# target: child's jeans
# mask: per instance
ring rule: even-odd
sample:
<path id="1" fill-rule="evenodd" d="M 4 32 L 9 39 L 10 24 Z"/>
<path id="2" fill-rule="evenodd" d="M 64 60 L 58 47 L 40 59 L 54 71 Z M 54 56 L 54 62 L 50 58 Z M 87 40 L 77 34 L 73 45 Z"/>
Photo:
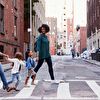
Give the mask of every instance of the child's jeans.
<path id="1" fill-rule="evenodd" d="M 9 84 L 13 83 L 16 78 L 17 81 L 15 85 L 16 89 L 19 84 L 20 79 L 19 78 L 19 73 L 14 73 L 16 74 L 12 74 L 12 79 L 7 83 Z"/>

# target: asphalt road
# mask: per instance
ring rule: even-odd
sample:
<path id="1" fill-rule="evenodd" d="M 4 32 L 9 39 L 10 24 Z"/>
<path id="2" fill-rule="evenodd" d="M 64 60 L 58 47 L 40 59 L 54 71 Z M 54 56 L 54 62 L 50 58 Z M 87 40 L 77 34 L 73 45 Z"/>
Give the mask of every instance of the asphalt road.
<path id="1" fill-rule="evenodd" d="M 69 56 L 53 56 L 52 58 L 54 71 L 55 77 L 55 81 L 51 81 L 49 76 L 47 64 L 45 62 L 37 74 L 37 76 L 35 82 L 36 85 L 30 85 L 31 81 L 30 79 L 29 83 L 30 87 L 24 87 L 24 83 L 27 71 L 24 67 L 21 73 L 21 81 L 19 87 L 20 91 L 18 92 L 12 91 L 9 93 L 8 93 L 1 88 L 0 89 L 0 99 L 6 100 L 10 99 L 9 100 L 46 100 L 67 100 L 100 100 L 100 67 L 86 62 L 81 59 L 73 59 Z M 8 71 L 5 73 L 8 81 L 10 78 L 10 71 Z M 2 83 L 0 83 L 0 88 L 2 85 Z M 15 84 L 11 84 L 11 86 L 13 85 Z"/>

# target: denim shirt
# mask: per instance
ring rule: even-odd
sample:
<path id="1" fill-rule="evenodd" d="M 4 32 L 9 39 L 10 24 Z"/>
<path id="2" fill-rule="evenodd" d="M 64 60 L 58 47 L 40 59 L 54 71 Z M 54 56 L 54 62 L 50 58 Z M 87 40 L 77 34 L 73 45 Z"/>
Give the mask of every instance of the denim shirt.
<path id="1" fill-rule="evenodd" d="M 26 64 L 27 69 L 30 69 L 35 67 L 35 61 L 32 59 L 34 58 L 28 57 Z"/>

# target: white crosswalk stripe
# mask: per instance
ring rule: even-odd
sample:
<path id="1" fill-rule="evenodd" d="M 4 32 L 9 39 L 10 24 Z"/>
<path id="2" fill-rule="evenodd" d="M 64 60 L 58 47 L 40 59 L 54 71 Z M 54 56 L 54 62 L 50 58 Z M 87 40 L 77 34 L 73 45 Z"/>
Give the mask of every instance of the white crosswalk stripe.
<path id="1" fill-rule="evenodd" d="M 16 98 L 26 98 L 30 97 L 30 96 L 38 83 L 37 79 L 35 82 L 35 85 L 31 85 L 30 87 L 26 87 L 21 90 L 15 97 Z"/>
<path id="2" fill-rule="evenodd" d="M 69 83 L 61 83 L 60 85 L 59 83 L 57 94 L 57 99 L 69 99 L 67 98 L 71 99 L 71 95 L 69 89 Z"/>
<path id="3" fill-rule="evenodd" d="M 89 86 L 95 93 L 100 99 L 100 86 L 94 81 L 86 81 L 86 82 Z"/>
<path id="4" fill-rule="evenodd" d="M 56 83 L 58 85 L 56 93 L 58 94 L 54 97 L 46 97 L 45 95 L 43 96 L 44 95 L 40 96 L 36 96 L 32 95 L 32 92 L 35 91 L 36 88 L 40 81 L 39 80 L 35 80 L 35 84 L 37 85 L 30 85 L 30 80 L 29 83 L 30 87 L 25 87 L 17 94 L 13 97 L 10 97 L 2 98 L 6 100 L 6 99 L 9 100 L 14 99 L 12 100 L 17 99 L 27 99 L 42 100 L 40 99 L 45 100 L 96 100 L 100 99 L 100 86 L 95 82 L 100 82 L 100 80 L 94 80 L 96 81 L 92 80 L 65 80 L 67 81 L 59 80 L 54 81 L 56 82 L 49 80 L 45 80 L 42 82 L 48 82 L 45 84 L 49 84 L 47 83 L 51 84 Z M 90 87 L 93 91 L 95 95 L 96 93 L 97 97 L 79 97 L 81 96 L 76 97 L 72 97 L 70 89 L 70 82 L 79 82 L 77 81 L 81 82 L 85 82 L 89 88 Z M 0 99 L 1 100 L 1 97 Z"/>

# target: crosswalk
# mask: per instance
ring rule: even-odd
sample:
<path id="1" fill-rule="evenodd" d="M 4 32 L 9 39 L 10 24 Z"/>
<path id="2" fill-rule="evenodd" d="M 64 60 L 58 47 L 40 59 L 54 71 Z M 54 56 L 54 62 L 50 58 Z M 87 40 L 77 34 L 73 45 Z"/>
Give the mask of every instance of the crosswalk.
<path id="1" fill-rule="evenodd" d="M 33 100 L 100 100 L 100 80 L 58 80 L 54 81 L 48 80 L 35 80 L 35 85 L 31 85 L 29 84 L 31 83 L 30 80 L 28 85 L 30 85 L 29 87 L 24 87 L 17 93 L 13 96 L 4 97 L 0 98 L 0 100 L 21 100 L 23 99 L 28 100 L 32 99 Z M 2 85 L 2 83 L 0 83 L 0 88 Z"/>

